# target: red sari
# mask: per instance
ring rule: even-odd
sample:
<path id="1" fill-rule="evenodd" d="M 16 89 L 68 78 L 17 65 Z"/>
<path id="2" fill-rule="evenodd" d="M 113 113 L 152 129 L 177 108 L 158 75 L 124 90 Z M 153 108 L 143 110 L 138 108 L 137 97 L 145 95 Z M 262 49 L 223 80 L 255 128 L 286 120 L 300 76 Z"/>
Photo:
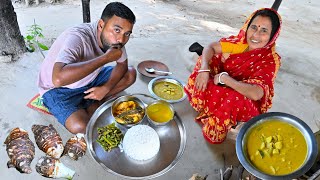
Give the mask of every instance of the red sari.
<path id="1" fill-rule="evenodd" d="M 274 95 L 274 83 L 276 75 L 280 66 L 280 57 L 275 50 L 275 41 L 280 33 L 281 19 L 279 15 L 278 15 L 280 22 L 279 28 L 273 38 L 265 47 L 252 50 L 244 53 L 232 54 L 226 59 L 224 63 L 221 60 L 222 54 L 214 55 L 209 64 L 211 72 L 206 91 L 198 91 L 195 87 L 195 79 L 201 66 L 201 61 L 202 57 L 199 58 L 193 71 L 188 80 L 188 82 L 184 89 L 187 94 L 191 105 L 199 114 L 195 119 L 203 124 L 202 130 L 205 138 L 212 143 L 219 143 L 223 142 L 227 135 L 228 130 L 232 127 L 236 125 L 238 121 L 246 122 L 255 116 L 266 112 L 272 105 L 272 99 Z M 222 72 L 226 72 L 233 78 L 238 81 L 258 85 L 264 89 L 264 97 L 258 101 L 254 101 L 248 98 L 231 88 L 214 84 L 213 79 L 214 75 Z M 232 36 L 228 38 L 222 38 L 219 42 L 227 42 L 235 44 L 247 44 L 245 36 L 247 27 L 250 20 L 257 11 L 251 15 L 237 36 Z"/>

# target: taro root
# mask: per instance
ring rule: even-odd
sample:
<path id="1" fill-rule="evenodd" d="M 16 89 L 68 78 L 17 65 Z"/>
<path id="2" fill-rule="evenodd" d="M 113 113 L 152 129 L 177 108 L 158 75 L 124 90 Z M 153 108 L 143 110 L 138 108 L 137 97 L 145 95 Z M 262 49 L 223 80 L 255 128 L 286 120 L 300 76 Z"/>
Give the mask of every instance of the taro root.
<path id="1" fill-rule="evenodd" d="M 59 161 L 59 160 L 49 156 L 42 156 L 38 161 L 36 165 L 36 171 L 41 175 L 45 177 L 52 178 L 59 178 L 72 179 L 75 173 L 76 172 L 67 167 Z"/>
<path id="2" fill-rule="evenodd" d="M 18 127 L 13 129 L 12 129 L 10 133 L 7 137 L 4 143 L 5 145 L 6 143 L 6 150 L 8 155 L 10 159 L 7 163 L 8 168 L 10 168 L 15 167 L 19 172 L 24 173 L 28 173 L 28 174 L 32 172 L 30 165 L 34 157 L 35 153 L 35 148 L 34 144 L 29 138 L 28 132 Z"/>
<path id="3" fill-rule="evenodd" d="M 57 159 L 60 158 L 63 152 L 64 148 L 62 140 L 60 136 L 55 129 L 52 124 L 49 124 L 49 126 L 37 125 L 33 125 L 32 127 L 32 131 L 33 131 L 36 143 L 38 145 L 39 149 L 46 153 L 48 155 Z"/>
<path id="4" fill-rule="evenodd" d="M 74 160 L 77 160 L 83 156 L 86 152 L 87 146 L 86 142 L 84 138 L 84 134 L 80 133 L 77 134 L 69 139 L 66 143 L 66 146 L 65 144 L 63 155 L 67 155 Z"/>

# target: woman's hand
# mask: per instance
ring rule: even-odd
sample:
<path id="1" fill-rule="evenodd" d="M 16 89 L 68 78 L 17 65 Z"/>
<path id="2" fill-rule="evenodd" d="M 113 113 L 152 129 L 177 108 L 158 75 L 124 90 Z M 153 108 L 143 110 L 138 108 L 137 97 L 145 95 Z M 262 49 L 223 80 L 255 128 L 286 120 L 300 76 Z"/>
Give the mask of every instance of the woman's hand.
<path id="1" fill-rule="evenodd" d="M 220 77 L 220 82 L 224 84 L 228 87 L 233 89 L 243 95 L 252 100 L 257 101 L 261 99 L 263 97 L 264 93 L 263 89 L 259 85 L 253 84 L 249 84 L 244 82 L 238 81 L 230 76 L 226 73 L 219 73 L 221 74 L 216 74 L 214 77 L 214 84 L 218 85 L 219 83 L 219 75 Z"/>
<path id="2" fill-rule="evenodd" d="M 195 86 L 197 90 L 202 91 L 206 90 L 207 85 L 209 78 L 209 72 L 202 72 L 198 73 L 198 74 L 195 80 Z"/>
<path id="3" fill-rule="evenodd" d="M 83 98 L 86 99 L 90 99 L 97 100 L 99 101 L 103 99 L 110 90 L 111 89 L 109 89 L 105 86 L 100 86 L 98 87 L 93 87 L 84 92 L 84 93 L 88 94 Z"/>
<path id="4" fill-rule="evenodd" d="M 217 85 L 221 85 L 225 84 L 223 80 L 221 80 L 227 78 L 231 78 L 227 73 L 221 74 L 220 72 L 218 75 L 217 73 L 214 77 L 214 84 Z M 220 81 L 224 84 L 219 84 L 220 82 L 219 81 L 219 75 L 220 77 Z"/>

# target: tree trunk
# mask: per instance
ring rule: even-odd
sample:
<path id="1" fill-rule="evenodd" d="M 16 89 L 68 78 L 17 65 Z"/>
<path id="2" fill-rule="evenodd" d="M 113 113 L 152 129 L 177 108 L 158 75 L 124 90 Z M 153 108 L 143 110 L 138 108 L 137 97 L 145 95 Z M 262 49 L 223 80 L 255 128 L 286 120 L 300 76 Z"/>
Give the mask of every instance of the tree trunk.
<path id="1" fill-rule="evenodd" d="M 0 36 L 0 61 L 8 61 L 17 60 L 22 53 L 26 51 L 26 49 L 24 39 L 22 35 L 21 34 L 17 20 L 17 17 L 12 4 L 11 0 L 0 0 L 0 27 L 1 31 Z"/>
<path id="2" fill-rule="evenodd" d="M 90 0 L 82 0 L 82 4 L 83 16 L 83 22 L 85 23 L 89 23 L 91 21 L 90 18 Z"/>

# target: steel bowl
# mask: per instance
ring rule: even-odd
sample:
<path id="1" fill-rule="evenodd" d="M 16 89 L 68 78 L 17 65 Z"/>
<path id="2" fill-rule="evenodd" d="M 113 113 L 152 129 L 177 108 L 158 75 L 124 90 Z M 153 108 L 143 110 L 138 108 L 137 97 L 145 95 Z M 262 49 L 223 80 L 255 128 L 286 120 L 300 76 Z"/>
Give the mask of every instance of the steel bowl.
<path id="1" fill-rule="evenodd" d="M 169 103 L 163 100 L 158 100 L 151 102 L 146 108 L 146 114 L 150 123 L 151 124 L 155 126 L 162 126 L 167 124 L 173 119 L 174 115 L 174 110 L 173 106 Z M 150 113 L 148 107 L 153 106 L 151 105 L 155 105 L 156 104 L 163 104 L 169 108 L 172 113 L 172 118 L 165 122 L 158 122 L 153 119 L 149 115 Z"/>
<path id="2" fill-rule="evenodd" d="M 170 103 L 175 103 L 183 101 L 186 97 L 186 95 L 183 89 L 185 85 L 185 84 L 178 80 L 178 79 L 168 76 L 160 76 L 151 80 L 148 85 L 148 89 L 151 95 L 156 98 L 162 100 L 166 101 Z M 161 97 L 160 98 L 157 94 L 156 95 L 154 91 L 154 87 L 157 83 L 161 83 L 159 82 L 167 82 L 172 83 L 179 86 L 181 88 L 183 95 L 180 99 L 176 100 L 171 100 L 165 99 Z"/>
<path id="3" fill-rule="evenodd" d="M 138 124 L 144 119 L 145 115 L 145 103 L 143 101 L 136 97 L 131 95 L 124 95 L 119 97 L 112 103 L 111 110 L 112 117 L 114 117 L 115 121 L 116 122 L 121 125 L 125 126 L 126 127 L 131 127 L 137 124 Z M 115 112 L 116 108 L 121 102 L 125 102 L 126 101 L 134 101 L 137 105 L 141 107 L 143 111 L 142 112 L 142 118 L 138 121 L 134 123 L 122 123 L 117 121 L 115 117 Z"/>
<path id="4" fill-rule="evenodd" d="M 240 162 L 246 170 L 255 176 L 261 179 L 291 179 L 299 177 L 310 169 L 314 163 L 317 157 L 318 149 L 317 143 L 314 135 L 312 131 L 308 125 L 300 119 L 292 115 L 280 112 L 272 112 L 259 115 L 246 122 L 240 130 L 237 136 L 236 141 L 236 153 L 238 158 Z M 283 175 L 270 175 L 263 172 L 258 169 L 251 163 L 250 158 L 247 153 L 246 140 L 247 142 L 248 135 L 253 128 L 258 125 L 265 122 L 276 120 L 280 121 L 285 122 L 290 124 L 300 130 L 304 136 L 306 141 L 308 150 L 307 151 L 307 156 L 304 162 L 299 169 L 289 174 Z"/>

